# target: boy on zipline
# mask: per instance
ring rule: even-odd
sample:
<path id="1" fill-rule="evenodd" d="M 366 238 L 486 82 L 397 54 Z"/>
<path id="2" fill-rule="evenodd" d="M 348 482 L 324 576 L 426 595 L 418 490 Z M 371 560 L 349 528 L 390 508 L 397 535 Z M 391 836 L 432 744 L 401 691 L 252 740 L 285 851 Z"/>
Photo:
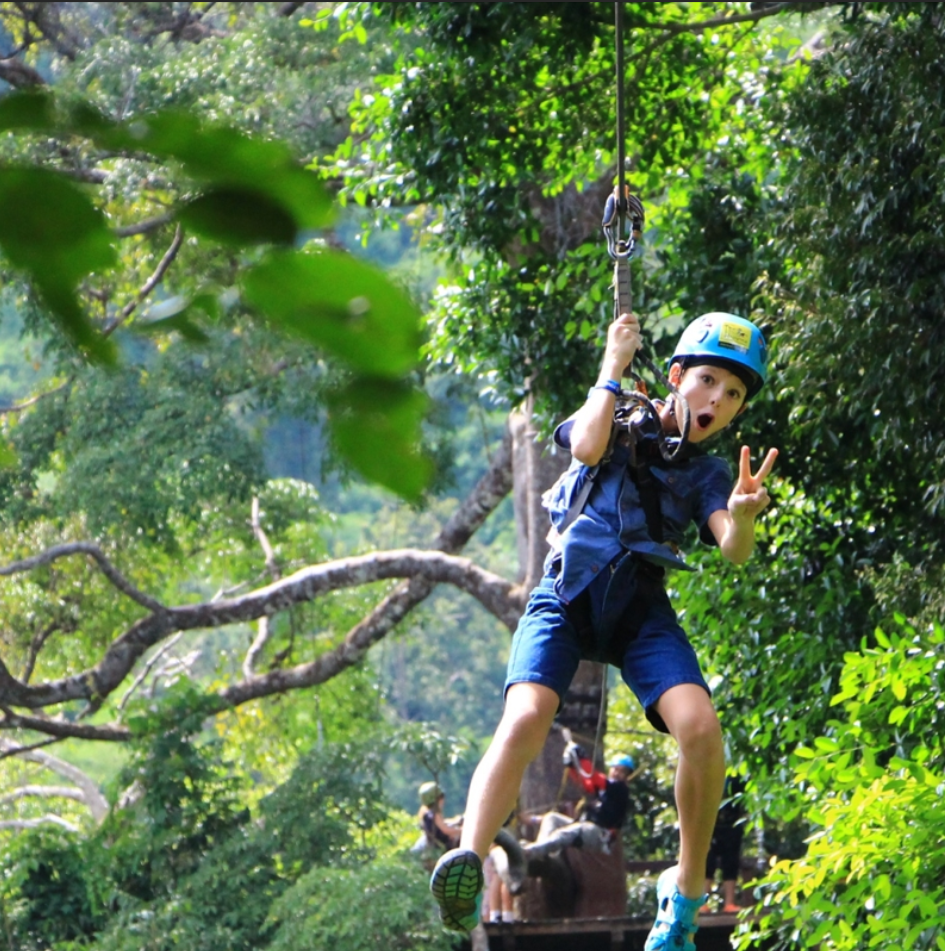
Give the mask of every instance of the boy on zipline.
<path id="1" fill-rule="evenodd" d="M 658 913 L 645 950 L 691 949 L 696 916 L 704 901 L 705 865 L 723 789 L 725 766 L 721 728 L 695 654 L 668 599 L 664 584 L 665 568 L 688 568 L 677 552 L 688 524 L 695 521 L 705 542 L 718 544 L 724 558 L 739 565 L 754 551 L 754 519 L 770 502 L 764 484 L 778 453 L 771 449 L 755 475 L 751 471 L 749 447 L 742 447 L 734 489 L 728 464 L 704 452 L 700 445 L 731 424 L 767 378 L 767 347 L 759 328 L 738 316 L 715 313 L 698 318 L 683 332 L 670 363 L 669 381 L 690 406 L 691 429 L 685 449 L 669 464 L 661 457 L 658 436 L 678 434 L 673 395 L 659 407 L 659 419 L 635 442 L 625 433 L 611 441 L 619 383 L 642 344 L 637 317 L 625 313 L 610 325 L 600 375 L 580 410 L 557 428 L 554 441 L 573 455 L 571 467 L 546 500 L 553 524 L 562 533 L 546 562 L 546 574 L 532 593 L 514 638 L 508 666 L 504 712 L 494 737 L 470 783 L 460 846 L 441 857 L 430 881 L 446 927 L 467 932 L 477 924 L 482 883 L 481 861 L 516 800 L 524 771 L 540 751 L 581 658 L 615 664 L 657 730 L 671 734 L 680 746 L 675 789 L 680 831 L 679 864 L 660 875 L 657 887 Z M 588 477 L 595 481 L 582 506 L 573 504 Z"/>

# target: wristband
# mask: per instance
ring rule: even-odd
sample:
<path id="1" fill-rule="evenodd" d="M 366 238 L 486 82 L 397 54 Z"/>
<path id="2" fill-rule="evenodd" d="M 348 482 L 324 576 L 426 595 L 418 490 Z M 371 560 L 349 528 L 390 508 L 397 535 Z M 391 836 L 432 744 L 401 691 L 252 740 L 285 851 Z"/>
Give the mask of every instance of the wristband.
<path id="1" fill-rule="evenodd" d="M 591 388 L 594 390 L 599 389 L 603 389 L 611 393 L 615 396 L 619 396 L 621 393 L 621 387 L 619 382 L 609 378 L 605 383 L 600 383 Z"/>

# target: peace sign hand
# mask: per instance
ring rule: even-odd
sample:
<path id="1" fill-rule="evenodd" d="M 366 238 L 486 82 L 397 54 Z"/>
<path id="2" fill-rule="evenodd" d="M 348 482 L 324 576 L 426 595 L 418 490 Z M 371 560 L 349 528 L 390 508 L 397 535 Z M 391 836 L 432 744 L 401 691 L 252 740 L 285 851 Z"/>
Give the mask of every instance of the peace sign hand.
<path id="1" fill-rule="evenodd" d="M 779 451 L 773 448 L 769 450 L 756 474 L 752 475 L 751 466 L 750 450 L 748 446 L 741 446 L 738 477 L 728 501 L 728 511 L 735 521 L 751 521 L 767 507 L 771 500 L 763 483 L 771 471 Z"/>

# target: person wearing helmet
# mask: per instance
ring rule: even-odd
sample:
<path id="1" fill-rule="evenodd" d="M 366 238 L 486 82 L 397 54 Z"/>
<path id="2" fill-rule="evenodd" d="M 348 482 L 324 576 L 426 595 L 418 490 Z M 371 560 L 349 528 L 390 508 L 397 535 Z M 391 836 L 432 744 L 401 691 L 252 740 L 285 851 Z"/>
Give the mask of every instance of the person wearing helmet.
<path id="1" fill-rule="evenodd" d="M 456 930 L 470 930 L 477 921 L 482 859 L 494 835 L 515 802 L 525 768 L 540 751 L 581 658 L 615 664 L 657 730 L 671 734 L 679 745 L 676 797 L 680 834 L 679 863 L 659 877 L 657 918 L 645 950 L 694 949 L 690 937 L 703 897 L 705 863 L 721 797 L 725 770 L 721 728 L 695 654 L 666 593 L 666 569 L 692 570 L 680 553 L 688 528 L 695 523 L 702 541 L 717 546 L 728 561 L 741 565 L 753 552 L 755 519 L 770 503 L 764 483 L 778 454 L 771 448 L 755 472 L 747 445 L 741 448 L 735 479 L 727 462 L 705 451 L 705 444 L 734 421 L 767 380 L 767 346 L 759 327 L 739 316 L 712 312 L 696 319 L 684 331 L 670 360 L 669 380 L 689 406 L 691 425 L 685 448 L 668 463 L 658 450 L 661 436 L 679 436 L 677 397 L 669 396 L 635 441 L 624 431 L 613 441 L 615 400 L 642 340 L 637 317 L 624 313 L 609 326 L 600 374 L 581 408 L 557 428 L 554 442 L 572 454 L 572 465 L 544 500 L 557 536 L 545 563 L 545 575 L 531 594 L 513 640 L 506 681 L 505 706 L 499 726 L 470 783 L 461 846 L 441 857 L 430 882 L 445 925 Z"/>
<path id="2" fill-rule="evenodd" d="M 443 817 L 443 808 L 445 801 L 445 794 L 435 781 L 427 781 L 420 785 L 418 792 L 421 805 L 418 814 L 418 821 L 421 831 L 421 837 L 413 849 L 429 854 L 433 853 L 438 854 L 453 847 L 458 843 L 460 836 L 459 830 Z"/>
<path id="3" fill-rule="evenodd" d="M 596 769 L 577 744 L 569 743 L 564 750 L 563 761 L 573 782 L 582 790 L 586 798 L 584 808 L 576 819 L 559 812 L 549 812 L 542 815 L 535 843 L 523 847 L 527 859 L 544 858 L 567 847 L 574 847 L 608 854 L 625 822 L 629 804 L 629 782 L 634 777 L 636 766 L 633 757 L 620 753 L 610 761 L 607 774 Z"/>

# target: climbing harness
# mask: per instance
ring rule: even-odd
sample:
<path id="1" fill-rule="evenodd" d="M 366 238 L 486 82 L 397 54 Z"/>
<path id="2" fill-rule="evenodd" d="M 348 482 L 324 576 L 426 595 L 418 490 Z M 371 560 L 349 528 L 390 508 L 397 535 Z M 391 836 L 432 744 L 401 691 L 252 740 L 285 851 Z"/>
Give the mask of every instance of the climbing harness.
<path id="1" fill-rule="evenodd" d="M 617 148 L 617 186 L 606 202 L 602 222 L 608 252 L 614 263 L 614 319 L 632 311 L 631 261 L 640 244 L 645 220 L 644 208 L 638 197 L 630 194 L 625 179 L 625 127 L 623 1 L 615 2 L 615 29 Z M 672 462 L 680 458 L 687 442 L 690 426 L 689 405 L 658 367 L 641 350 L 634 359 L 643 364 L 670 394 L 671 408 L 676 418 L 678 436 L 665 435 L 661 425 L 657 425 L 656 432 L 660 453 L 665 461 Z M 660 422 L 658 409 L 648 396 L 645 385 L 639 375 L 630 370 L 629 375 L 637 384 L 633 390 L 622 390 L 617 398 L 614 419 L 615 430 L 625 430 L 631 434 L 631 447 L 638 443 L 639 431 L 648 419 Z"/>

